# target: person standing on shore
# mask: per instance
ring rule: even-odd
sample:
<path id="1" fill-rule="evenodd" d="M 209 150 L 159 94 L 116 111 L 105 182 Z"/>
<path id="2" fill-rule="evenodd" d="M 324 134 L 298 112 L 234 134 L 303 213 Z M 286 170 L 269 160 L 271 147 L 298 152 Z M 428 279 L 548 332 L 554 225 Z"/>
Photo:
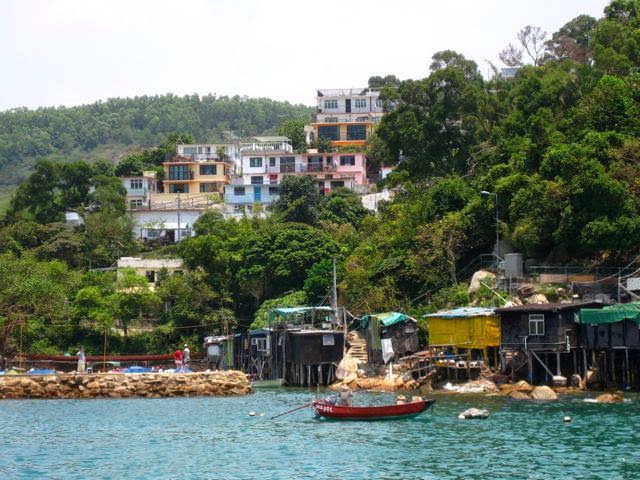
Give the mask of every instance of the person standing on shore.
<path id="1" fill-rule="evenodd" d="M 185 344 L 182 352 L 183 356 L 183 371 L 186 372 L 189 370 L 190 362 L 190 351 L 187 344 Z"/>
<path id="2" fill-rule="evenodd" d="M 83 345 L 81 346 L 79 351 L 75 354 L 78 356 L 77 373 L 84 373 L 86 369 L 86 358 Z"/>
<path id="3" fill-rule="evenodd" d="M 178 347 L 174 353 L 175 371 L 176 374 L 182 370 L 183 360 L 183 353 Z"/>

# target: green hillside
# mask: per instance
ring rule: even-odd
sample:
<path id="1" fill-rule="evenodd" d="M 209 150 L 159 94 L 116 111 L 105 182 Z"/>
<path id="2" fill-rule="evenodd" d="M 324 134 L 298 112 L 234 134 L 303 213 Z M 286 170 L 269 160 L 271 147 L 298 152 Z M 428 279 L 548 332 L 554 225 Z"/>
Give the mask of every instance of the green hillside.
<path id="1" fill-rule="evenodd" d="M 41 108 L 34 110 L 19 108 L 0 113 L 0 206 L 4 204 L 9 191 L 23 180 L 38 159 L 65 161 L 105 159 L 114 162 L 133 150 L 162 143 L 168 133 L 177 131 L 191 133 L 198 142 L 211 142 L 273 132 L 285 118 L 310 118 L 311 108 L 262 98 L 202 96 L 194 95 L 180 97 L 169 94 L 158 96 L 146 96 L 131 98 L 118 98 L 75 107 Z"/>

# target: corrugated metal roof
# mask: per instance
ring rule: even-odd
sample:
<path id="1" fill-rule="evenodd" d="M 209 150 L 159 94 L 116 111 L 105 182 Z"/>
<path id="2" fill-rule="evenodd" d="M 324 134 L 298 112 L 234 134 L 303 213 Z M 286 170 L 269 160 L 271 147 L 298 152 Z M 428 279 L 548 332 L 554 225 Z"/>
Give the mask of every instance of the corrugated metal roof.
<path id="1" fill-rule="evenodd" d="M 431 317 L 444 318 L 465 318 L 479 316 L 489 316 L 494 315 L 496 311 L 494 308 L 478 307 L 462 307 L 457 309 L 441 311 L 431 314 L 424 315 L 425 318 Z"/>
<path id="2" fill-rule="evenodd" d="M 531 311 L 539 312 L 583 308 L 587 308 L 600 306 L 604 305 L 600 302 L 588 301 L 579 301 L 581 302 L 563 303 L 531 304 L 528 304 L 510 307 L 506 307 L 495 309 L 496 313 L 524 312 Z"/>

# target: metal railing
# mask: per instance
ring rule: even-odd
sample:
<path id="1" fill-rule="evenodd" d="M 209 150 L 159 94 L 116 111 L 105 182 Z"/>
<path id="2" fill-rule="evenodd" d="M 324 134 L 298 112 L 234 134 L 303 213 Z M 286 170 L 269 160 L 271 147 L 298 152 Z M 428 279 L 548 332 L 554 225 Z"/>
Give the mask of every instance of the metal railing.
<path id="1" fill-rule="evenodd" d="M 313 173 L 336 172 L 337 166 L 333 164 L 315 164 L 298 163 L 294 164 L 284 164 L 273 166 L 267 166 L 267 173 Z"/>
<path id="2" fill-rule="evenodd" d="M 207 153 L 205 154 L 177 154 L 173 156 L 169 160 L 169 162 L 174 162 L 178 163 L 183 162 L 196 162 L 211 161 L 223 163 L 229 165 L 233 164 L 231 160 L 226 154 L 223 158 L 218 157 L 218 155 L 214 153 Z"/>
<path id="3" fill-rule="evenodd" d="M 254 143 L 244 143 L 240 144 L 240 150 L 244 152 L 251 151 L 267 151 L 271 152 L 276 151 L 293 152 L 293 148 L 292 145 L 286 142 L 256 142 Z"/>

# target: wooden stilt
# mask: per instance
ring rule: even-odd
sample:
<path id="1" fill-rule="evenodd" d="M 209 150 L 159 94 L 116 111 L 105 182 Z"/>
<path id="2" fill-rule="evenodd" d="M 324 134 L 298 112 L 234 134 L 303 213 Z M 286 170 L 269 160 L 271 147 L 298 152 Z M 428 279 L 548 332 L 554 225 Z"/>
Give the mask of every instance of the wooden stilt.
<path id="1" fill-rule="evenodd" d="M 586 388 L 587 377 L 588 371 L 587 356 L 587 352 L 586 348 L 582 348 L 583 358 L 583 374 L 585 386 Z"/>
<path id="2" fill-rule="evenodd" d="M 528 371 L 528 375 L 529 383 L 532 383 L 533 381 L 532 359 L 531 353 L 528 349 L 527 352 Z"/>
<path id="3" fill-rule="evenodd" d="M 624 364 L 625 378 L 625 382 L 628 388 L 631 386 L 630 374 L 629 363 L 629 350 L 627 346 L 625 349 L 625 359 Z"/>
<path id="4" fill-rule="evenodd" d="M 556 352 L 556 375 L 559 376 L 561 375 L 561 359 L 560 352 Z"/>

